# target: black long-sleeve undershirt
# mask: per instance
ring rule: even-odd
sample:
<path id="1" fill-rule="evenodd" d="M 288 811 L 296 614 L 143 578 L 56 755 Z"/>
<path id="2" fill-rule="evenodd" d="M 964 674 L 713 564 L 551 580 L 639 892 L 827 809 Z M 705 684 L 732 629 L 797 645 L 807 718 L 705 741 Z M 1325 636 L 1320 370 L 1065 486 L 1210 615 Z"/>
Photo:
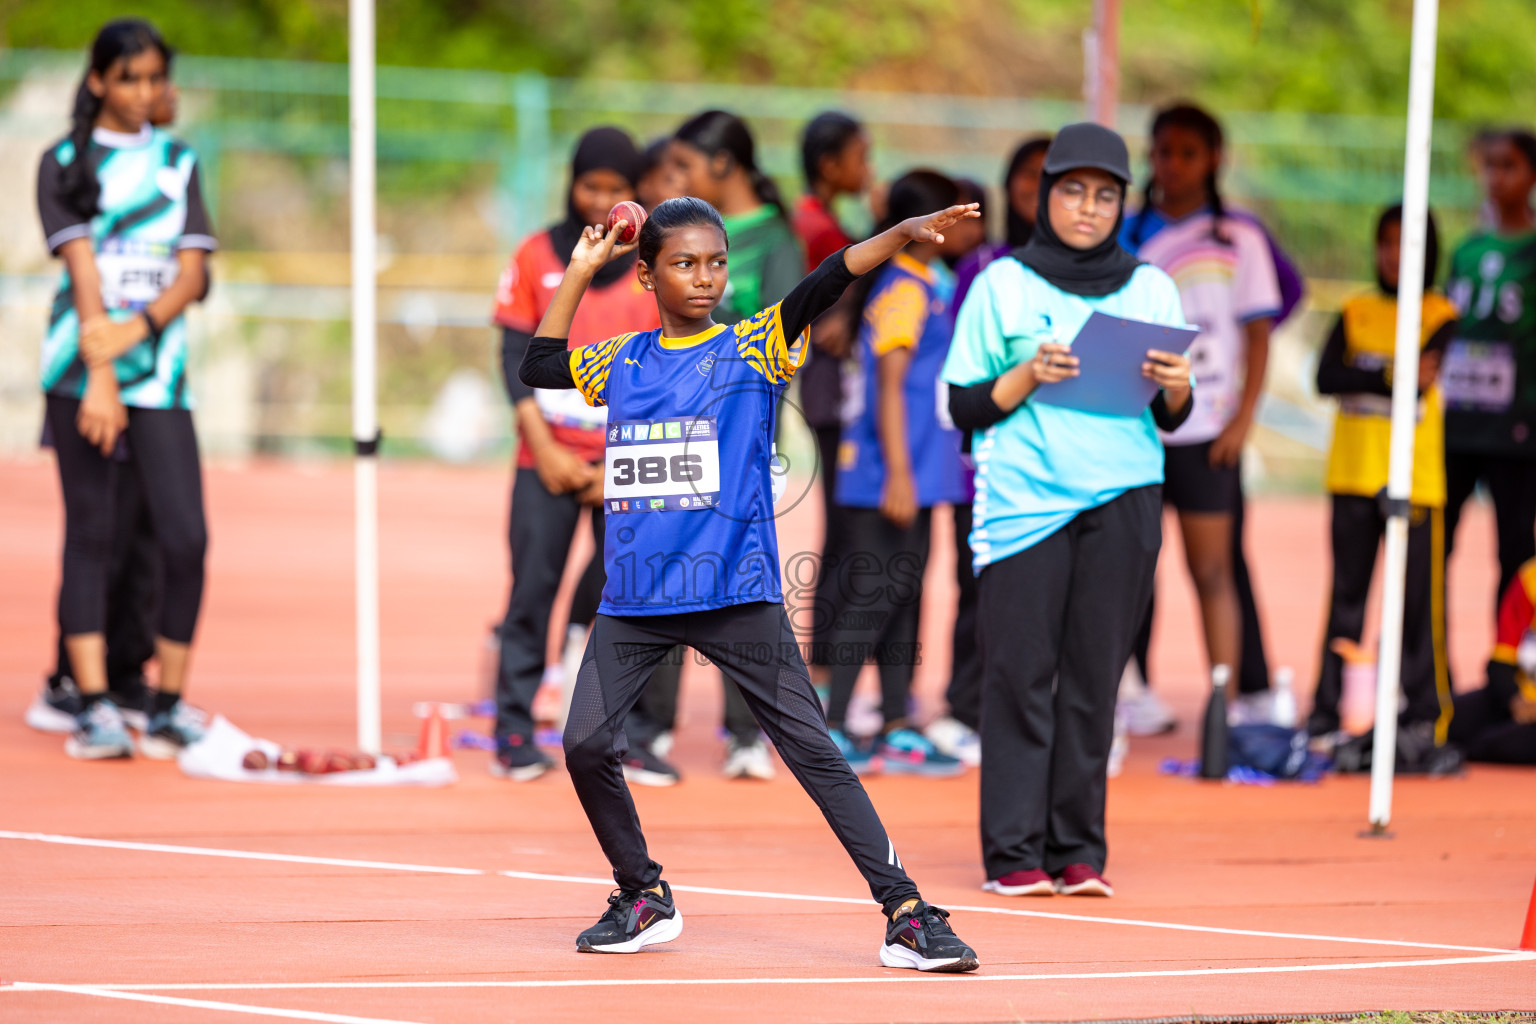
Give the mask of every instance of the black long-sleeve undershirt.
<path id="1" fill-rule="evenodd" d="M 994 378 L 974 385 L 962 387 L 950 386 L 948 405 L 951 418 L 957 428 L 968 433 L 984 430 L 1012 414 L 1001 409 L 992 398 L 992 391 L 998 379 Z M 1177 414 L 1169 410 L 1165 392 L 1159 391 L 1150 405 L 1155 424 L 1163 431 L 1172 432 L 1186 421 L 1193 409 L 1195 398 L 1193 393 Z"/>
<path id="2" fill-rule="evenodd" d="M 1346 359 L 1346 337 L 1343 315 L 1336 320 L 1319 358 L 1316 380 L 1317 391 L 1322 395 L 1345 394 L 1372 394 L 1388 397 L 1392 395 L 1392 381 L 1386 367 L 1366 368 L 1350 364 Z M 1423 352 L 1443 352 L 1455 334 L 1458 321 L 1450 320 L 1440 326 L 1423 347 Z M 1426 388 L 1422 380 L 1419 389 L 1421 394 Z"/>
<path id="3" fill-rule="evenodd" d="M 522 400 L 533 397 L 533 388 L 523 383 L 519 376 L 519 369 L 525 357 L 531 341 L 531 334 L 503 326 L 501 346 L 501 365 L 505 387 L 511 404 L 515 406 Z"/>
<path id="4" fill-rule="evenodd" d="M 835 303 L 856 277 L 847 267 L 843 249 L 825 259 L 819 267 L 800 281 L 780 303 L 780 320 L 785 339 L 795 339 L 818 317 Z M 575 384 L 571 369 L 566 339 L 534 336 L 529 342 L 519 370 L 520 381 L 531 388 L 573 388 Z"/>

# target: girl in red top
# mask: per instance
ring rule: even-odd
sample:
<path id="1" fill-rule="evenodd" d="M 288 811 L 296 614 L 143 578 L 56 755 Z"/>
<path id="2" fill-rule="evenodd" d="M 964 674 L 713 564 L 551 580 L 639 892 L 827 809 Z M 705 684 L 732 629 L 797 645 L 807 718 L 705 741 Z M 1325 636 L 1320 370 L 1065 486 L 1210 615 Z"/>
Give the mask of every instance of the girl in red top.
<path id="1" fill-rule="evenodd" d="M 493 773 L 522 782 L 540 776 L 553 764 L 534 744 L 531 707 L 543 676 L 550 616 L 583 505 L 592 508 L 591 522 L 598 551 L 602 549 L 603 523 L 601 508 L 605 410 L 589 408 L 577 391 L 535 390 L 521 383 L 516 373 L 533 332 L 545 312 L 586 224 L 603 223 L 614 204 L 634 198 L 643 160 L 630 137 L 618 128 L 600 127 L 583 134 L 575 150 L 565 219 L 523 241 L 499 283 L 494 320 L 502 328 L 502 366 L 519 436 L 509 529 L 514 584 L 500 635 Z M 599 270 L 573 322 L 569 344 L 572 349 L 640 327 L 659 327 L 656 304 L 635 278 L 633 255 L 612 261 Z M 637 764 L 632 770 L 677 775 L 668 765 Z M 640 760 L 652 757 L 639 743 L 630 757 Z"/>

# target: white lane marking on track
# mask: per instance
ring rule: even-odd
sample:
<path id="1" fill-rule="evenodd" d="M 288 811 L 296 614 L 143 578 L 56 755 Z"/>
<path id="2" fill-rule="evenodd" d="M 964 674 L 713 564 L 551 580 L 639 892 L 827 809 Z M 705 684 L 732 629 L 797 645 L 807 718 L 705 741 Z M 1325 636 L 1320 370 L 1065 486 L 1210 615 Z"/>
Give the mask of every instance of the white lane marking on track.
<path id="1" fill-rule="evenodd" d="M 315 865 L 474 876 L 490 873 L 480 869 L 419 865 L 400 863 L 233 850 L 111 840 L 25 832 L 0 831 L 0 838 L 76 846 L 256 860 Z"/>
<path id="2" fill-rule="evenodd" d="M 103 987 L 17 982 L 0 991 L 49 991 L 171 1006 L 230 1012 L 295 1020 L 326 1022 L 330 1024 L 416 1024 L 416 1022 L 313 1011 L 295 1010 L 216 1001 L 188 999 L 178 997 L 147 995 Z"/>
<path id="3" fill-rule="evenodd" d="M 1025 917 L 1253 937 L 1273 938 L 1497 954 L 1518 952 L 1507 948 L 1471 946 L 1384 939 L 1378 939 L 1241 929 L 1212 926 L 1024 910 L 1009 907 L 945 904 L 947 910 Z M 870 899 L 745 890 L 677 884 L 670 887 L 674 891 L 739 897 L 842 904 L 867 907 L 875 905 Z M 609 879 L 586 876 L 573 876 L 502 870 L 496 874 L 517 879 L 603 885 L 612 888 L 613 882 Z"/>
<path id="4" fill-rule="evenodd" d="M 443 989 L 520 989 L 667 986 L 861 984 L 932 982 L 926 976 L 915 973 L 850 977 L 816 977 L 588 979 L 479 981 L 277 982 L 234 983 L 96 984 L 86 986 L 50 985 L 16 982 L 17 989 L 80 990 L 95 993 L 139 991 L 257 991 Z M 1506 963 L 1536 960 L 1536 952 L 1519 952 L 1488 956 L 1331 964 L 1034 974 L 969 974 L 971 982 L 1023 982 L 1191 977 L 1325 972 Z"/>
<path id="5" fill-rule="evenodd" d="M 90 847 L 372 869 L 462 875 L 496 875 L 523 880 L 613 886 L 612 880 L 605 878 L 503 870 L 493 872 L 480 869 L 433 866 L 133 842 L 0 830 L 0 838 Z M 1521 952 L 1504 948 L 1227 928 L 1223 927 L 1035 911 L 993 906 L 951 905 L 947 909 L 969 912 L 1228 935 L 1495 954 L 1517 954 Z M 673 891 L 726 896 L 840 904 L 867 907 L 874 905 L 870 899 L 707 887 L 682 884 L 672 886 Z"/>

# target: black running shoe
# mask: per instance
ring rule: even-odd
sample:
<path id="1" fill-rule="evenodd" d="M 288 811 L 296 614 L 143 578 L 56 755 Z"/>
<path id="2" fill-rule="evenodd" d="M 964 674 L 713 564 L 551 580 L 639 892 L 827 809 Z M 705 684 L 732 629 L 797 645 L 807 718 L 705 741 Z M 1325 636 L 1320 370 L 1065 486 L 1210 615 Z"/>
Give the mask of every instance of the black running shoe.
<path id="1" fill-rule="evenodd" d="M 674 785 L 680 781 L 680 772 L 672 765 L 658 756 L 651 750 L 643 746 L 632 747 L 622 760 L 623 773 L 626 780 L 635 784 L 656 787 L 666 787 Z"/>
<path id="2" fill-rule="evenodd" d="M 544 775 L 555 763 L 539 750 L 531 737 L 515 736 L 499 738 L 497 742 L 497 752 L 490 765 L 490 773 L 496 777 L 522 782 L 530 781 Z"/>
<path id="3" fill-rule="evenodd" d="M 596 924 L 582 932 L 577 939 L 577 951 L 600 953 L 635 953 L 645 946 L 672 940 L 681 935 L 684 919 L 675 906 L 669 885 L 661 881 L 662 895 L 650 890 L 615 890 L 608 899 L 609 908 Z"/>
<path id="4" fill-rule="evenodd" d="M 948 912 L 919 900 L 913 907 L 901 913 L 889 923 L 884 943 L 880 952 L 881 963 L 886 967 L 914 969 L 925 972 L 958 973 L 973 971 L 980 967 L 976 952 L 957 937 L 947 922 Z"/>
<path id="5" fill-rule="evenodd" d="M 26 724 L 32 728 L 44 732 L 65 734 L 74 732 L 78 727 L 77 718 L 84 708 L 79 691 L 74 680 L 67 676 L 55 675 L 48 678 L 40 693 L 35 695 L 25 714 Z"/>

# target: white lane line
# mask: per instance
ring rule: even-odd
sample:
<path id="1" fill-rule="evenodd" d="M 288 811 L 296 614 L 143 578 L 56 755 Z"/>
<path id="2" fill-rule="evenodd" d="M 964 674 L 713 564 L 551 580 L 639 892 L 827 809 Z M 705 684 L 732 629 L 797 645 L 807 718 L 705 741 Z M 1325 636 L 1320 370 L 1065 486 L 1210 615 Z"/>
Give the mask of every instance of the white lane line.
<path id="1" fill-rule="evenodd" d="M 665 986 L 838 985 L 936 982 L 918 973 L 886 974 L 854 977 L 795 977 L 580 979 L 542 980 L 295 982 L 128 984 L 96 984 L 77 987 L 91 993 L 142 991 L 307 991 L 447 989 L 537 989 Z M 1521 951 L 1489 956 L 1346 963 L 1033 974 L 971 974 L 967 983 L 1002 982 L 1078 981 L 1328 972 L 1509 963 L 1536 960 L 1536 952 Z M 73 992 L 77 986 L 16 982 L 16 989 L 39 988 Z"/>
<path id="2" fill-rule="evenodd" d="M 0 991 L 46 991 L 180 1007 L 221 1011 L 294 1020 L 325 1022 L 329 1024 L 416 1024 L 416 1022 L 313 1011 L 295 1010 L 225 1002 L 143 994 L 93 986 L 57 985 L 39 983 L 17 982 Z"/>
<path id="3" fill-rule="evenodd" d="M 267 861 L 328 866 L 472 876 L 484 875 L 490 873 L 480 869 L 418 865 L 402 863 L 309 856 L 110 840 L 37 833 L 0 831 L 0 839 L 8 839 L 74 846 Z"/>
<path id="4" fill-rule="evenodd" d="M 0 831 L 0 838 L 78 846 L 360 868 L 459 875 L 498 875 L 515 879 L 613 887 L 611 878 L 503 870 L 493 872 L 479 869 L 421 865 L 132 842 L 35 833 Z M 1505 948 L 1244 929 L 1051 912 L 982 905 L 948 905 L 947 910 L 1047 919 L 1071 922 L 1117 925 L 1211 934 L 1476 953 L 1506 954 L 1519 952 Z M 736 897 L 837 904 L 870 907 L 875 905 L 871 899 L 735 889 L 680 884 L 672 886 L 673 891 Z"/>
<path id="5" fill-rule="evenodd" d="M 1507 948 L 1454 945 L 1449 944 L 1228 928 L 1224 927 L 1047 912 L 985 905 L 960 905 L 945 903 L 945 910 L 1139 927 L 1229 935 L 1466 952 L 1501 954 L 1516 952 Z M 670 886 L 673 891 L 738 897 L 840 904 L 867 907 L 876 905 L 869 899 L 734 889 L 678 884 Z M 606 878 L 501 870 L 496 874 L 517 879 L 600 885 L 613 888 L 613 881 Z"/>

